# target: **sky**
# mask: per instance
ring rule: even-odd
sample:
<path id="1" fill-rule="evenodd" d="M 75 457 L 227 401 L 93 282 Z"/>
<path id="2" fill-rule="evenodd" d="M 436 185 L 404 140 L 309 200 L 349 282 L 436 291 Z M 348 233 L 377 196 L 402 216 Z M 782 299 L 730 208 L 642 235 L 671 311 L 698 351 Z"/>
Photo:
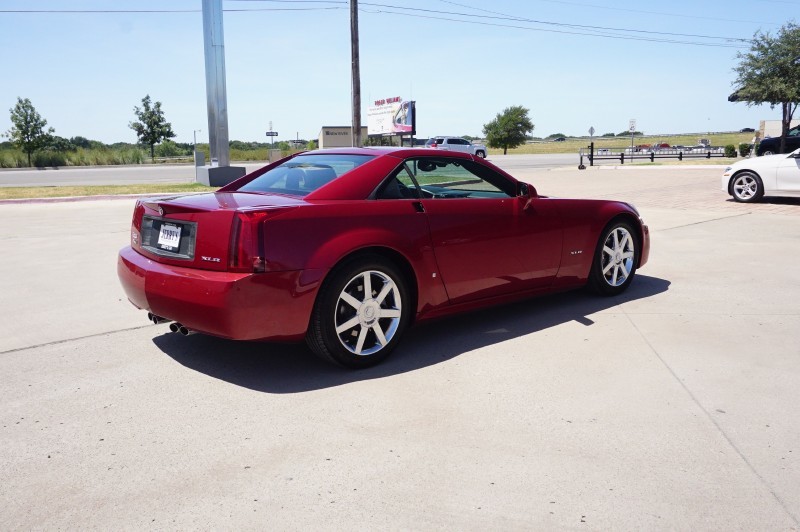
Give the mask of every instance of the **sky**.
<path id="1" fill-rule="evenodd" d="M 780 109 L 729 102 L 738 52 L 744 52 L 756 31 L 773 33 L 800 13 L 800 0 L 728 0 L 649 2 L 626 0 L 358 0 L 363 125 L 368 108 L 376 100 L 397 96 L 417 102 L 417 136 L 452 135 L 482 136 L 482 126 L 512 104 L 527 107 L 538 137 L 559 133 L 574 136 L 626 131 L 631 118 L 645 134 L 695 133 L 757 128 L 761 119 L 780 120 Z M 27 98 L 61 137 L 81 136 L 108 143 L 137 141 L 128 125 L 145 94 L 160 103 L 180 142 L 192 142 L 195 129 L 198 142 L 208 141 L 201 0 L 1 0 L 0 5 L 0 134 L 11 127 L 9 112 L 18 97 Z M 316 139 L 322 126 L 350 125 L 350 17 L 348 0 L 223 0 L 227 95 L 230 139 L 265 142 L 270 120 L 280 139 Z M 62 14 L 58 10 L 84 10 Z"/>

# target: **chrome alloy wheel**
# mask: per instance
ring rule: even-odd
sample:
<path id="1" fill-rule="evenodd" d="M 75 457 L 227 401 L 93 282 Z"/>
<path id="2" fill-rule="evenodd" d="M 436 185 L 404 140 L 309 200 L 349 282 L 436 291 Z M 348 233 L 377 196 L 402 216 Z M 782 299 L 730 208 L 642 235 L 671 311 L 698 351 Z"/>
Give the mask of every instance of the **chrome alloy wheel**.
<path id="1" fill-rule="evenodd" d="M 607 284 L 613 287 L 617 287 L 623 284 L 627 280 L 634 268 L 635 246 L 634 239 L 628 230 L 623 227 L 618 226 L 611 231 L 603 244 L 601 260 L 603 276 Z"/>
<path id="2" fill-rule="evenodd" d="M 735 178 L 733 185 L 733 192 L 736 197 L 742 200 L 748 200 L 754 197 L 758 190 L 758 183 L 755 177 L 749 174 L 741 174 Z"/>
<path id="3" fill-rule="evenodd" d="M 370 270 L 358 274 L 349 281 L 339 295 L 335 309 L 335 330 L 341 344 L 353 354 L 361 356 L 371 355 L 379 351 L 391 341 L 398 329 L 402 312 L 402 303 L 399 289 L 393 279 L 381 271 Z"/>

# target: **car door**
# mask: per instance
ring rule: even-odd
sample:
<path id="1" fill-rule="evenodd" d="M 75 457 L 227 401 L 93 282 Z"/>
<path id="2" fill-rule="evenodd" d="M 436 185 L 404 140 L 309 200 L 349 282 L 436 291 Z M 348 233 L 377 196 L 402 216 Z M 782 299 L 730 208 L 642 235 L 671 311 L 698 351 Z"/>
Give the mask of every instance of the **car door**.
<path id="1" fill-rule="evenodd" d="M 800 151 L 787 156 L 781 161 L 777 169 L 776 178 L 776 184 L 779 191 L 795 193 L 800 193 Z"/>
<path id="2" fill-rule="evenodd" d="M 451 150 L 465 153 L 469 153 L 469 144 L 466 140 L 458 138 L 454 138 L 449 140 L 453 143 L 452 144 Z"/>
<path id="3" fill-rule="evenodd" d="M 549 287 L 557 273 L 561 254 L 562 236 L 561 224 L 555 206 L 547 202 L 537 202 L 533 209 L 528 197 L 518 196 L 517 183 L 481 164 L 460 158 L 430 156 L 411 158 L 405 161 L 403 170 L 412 177 L 421 196 L 420 205 L 428 219 L 436 260 L 451 303 L 462 303 L 484 298 Z"/>

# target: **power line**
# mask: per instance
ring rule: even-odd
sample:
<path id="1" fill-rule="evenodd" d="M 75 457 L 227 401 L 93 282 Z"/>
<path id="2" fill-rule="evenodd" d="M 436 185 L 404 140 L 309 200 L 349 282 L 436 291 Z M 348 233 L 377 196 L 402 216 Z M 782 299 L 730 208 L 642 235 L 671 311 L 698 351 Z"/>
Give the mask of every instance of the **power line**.
<path id="1" fill-rule="evenodd" d="M 509 24 L 494 23 L 470 20 L 457 19 L 427 15 L 418 15 L 410 13 L 391 11 L 386 11 L 379 9 L 370 12 L 374 14 L 390 14 L 418 18 L 462 23 L 476 25 L 510 28 L 532 31 L 609 38 L 623 40 L 629 40 L 649 42 L 656 42 L 674 44 L 681 44 L 697 46 L 742 49 L 747 47 L 734 44 L 687 41 L 672 39 L 652 38 L 618 34 L 601 31 L 573 31 L 539 28 Z"/>
<path id="2" fill-rule="evenodd" d="M 671 36 L 714 39 L 743 42 L 748 40 L 736 37 L 714 36 L 695 34 L 688 34 L 624 28 L 589 25 L 585 25 L 539 20 L 520 17 L 494 12 L 496 16 L 487 15 L 485 14 L 479 15 L 467 13 L 449 12 L 420 8 L 411 8 L 400 6 L 363 2 L 362 5 L 368 6 L 407 10 L 418 12 L 423 12 L 485 19 L 504 20 L 556 26 L 591 30 L 595 30 L 640 33 Z"/>
<path id="3" fill-rule="evenodd" d="M 699 34 L 688 34 L 672 32 L 664 32 L 626 28 L 585 25 L 533 19 L 511 15 L 504 13 L 475 8 L 466 4 L 445 0 L 439 0 L 445 3 L 464 8 L 481 11 L 481 14 L 464 13 L 423 8 L 364 2 L 360 5 L 382 8 L 430 13 L 440 15 L 512 21 L 572 28 L 595 31 L 614 32 L 625 32 L 676 37 L 685 37 L 744 42 L 748 42 L 748 39 L 737 37 L 715 36 Z M 248 2 L 291 3 L 347 3 L 343 0 L 229 0 L 227 1 Z"/>
<path id="4" fill-rule="evenodd" d="M 365 2 L 361 5 L 379 8 L 372 13 L 406 16 L 410 17 L 486 26 L 503 27 L 533 31 L 640 41 L 713 47 L 744 48 L 740 45 L 727 43 L 709 43 L 662 38 L 627 35 L 620 32 L 669 37 L 688 37 L 698 39 L 711 39 L 733 41 L 745 43 L 749 40 L 740 38 L 669 32 L 565 23 L 524 18 L 491 11 L 494 15 L 463 13 Z M 46 14 L 136 14 L 159 13 L 200 13 L 201 9 L 124 9 L 120 10 L 102 9 L 45 9 L 37 10 L 27 9 L 25 10 L 0 10 L 1 13 Z M 339 4 L 338 6 L 241 8 L 226 8 L 224 12 L 326 11 L 347 9 L 340 4 L 346 4 L 347 0 L 232 0 L 240 2 L 265 2 L 287 4 Z M 524 26 L 486 22 L 485 19 L 500 20 L 575 29 L 573 31 L 539 28 Z M 477 9 L 470 6 L 445 0 L 440 1 L 470 9 Z M 480 18 L 480 21 L 459 19 L 450 17 Z M 420 12 L 446 16 L 420 15 Z M 412 10 L 416 13 L 408 13 L 395 10 Z"/>
<path id="5" fill-rule="evenodd" d="M 38 10 L 34 9 L 0 9 L 0 13 L 17 14 L 148 14 L 159 13 L 172 14 L 176 13 L 180 14 L 185 13 L 201 13 L 202 9 L 118 9 L 114 10 L 108 9 L 42 9 Z M 298 7 L 296 8 L 234 8 L 222 9 L 226 12 L 255 12 L 278 11 L 311 11 L 334 10 L 341 10 L 346 8 L 340 7 Z"/>
<path id="6" fill-rule="evenodd" d="M 673 17 L 706 20 L 711 20 L 725 22 L 746 23 L 751 24 L 753 23 L 767 25 L 778 25 L 774 23 L 758 22 L 750 20 L 746 20 L 728 19 L 711 16 L 690 15 L 677 13 L 651 11 L 618 7 L 614 7 L 578 2 L 563 0 L 539 0 L 539 1 L 584 7 L 589 7 L 593 8 L 626 12 L 648 14 Z"/>

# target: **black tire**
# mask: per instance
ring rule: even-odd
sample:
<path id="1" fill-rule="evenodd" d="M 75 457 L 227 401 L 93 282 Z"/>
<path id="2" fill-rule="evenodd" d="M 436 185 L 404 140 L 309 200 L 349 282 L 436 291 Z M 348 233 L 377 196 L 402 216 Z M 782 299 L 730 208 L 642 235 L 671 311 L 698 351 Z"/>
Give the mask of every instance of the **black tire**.
<path id="1" fill-rule="evenodd" d="M 763 183 L 758 175 L 753 172 L 745 171 L 737 174 L 732 178 L 730 186 L 730 192 L 736 202 L 749 203 L 760 201 L 764 194 L 764 188 Z"/>
<path id="2" fill-rule="evenodd" d="M 306 338 L 307 344 L 314 353 L 325 360 L 349 368 L 356 369 L 370 367 L 384 360 L 396 346 L 409 322 L 412 313 L 406 280 L 396 265 L 377 255 L 362 255 L 342 263 L 334 269 L 325 281 L 317 297 Z M 365 297 L 364 290 L 368 279 L 370 286 L 370 295 Z"/>
<path id="3" fill-rule="evenodd" d="M 768 148 L 768 149 L 763 150 L 760 155 L 763 156 L 774 155 L 778 152 L 771 150 L 773 149 Z"/>
<path id="4" fill-rule="evenodd" d="M 481 150 L 478 150 L 475 155 L 480 158 L 485 158 L 486 156 L 486 155 L 485 151 Z"/>
<path id="5" fill-rule="evenodd" d="M 625 291 L 631 283 L 635 275 L 641 252 L 638 235 L 629 222 L 619 219 L 611 222 L 602 232 L 597 244 L 587 286 L 594 293 L 604 296 L 616 296 Z"/>

